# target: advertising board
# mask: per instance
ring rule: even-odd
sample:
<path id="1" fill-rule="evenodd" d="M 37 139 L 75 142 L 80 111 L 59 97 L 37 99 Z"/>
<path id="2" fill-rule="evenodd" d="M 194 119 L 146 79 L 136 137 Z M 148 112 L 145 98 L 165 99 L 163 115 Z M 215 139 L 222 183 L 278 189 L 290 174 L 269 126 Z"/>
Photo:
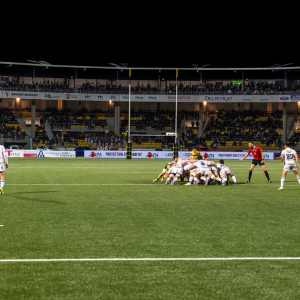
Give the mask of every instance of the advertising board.
<path id="1" fill-rule="evenodd" d="M 157 159 L 173 159 L 173 151 L 132 151 L 132 158 Z M 126 151 L 84 151 L 84 158 L 126 158 Z M 207 152 L 208 157 L 207 159 L 215 160 L 222 159 L 226 160 L 227 159 L 239 159 L 243 157 L 247 152 Z M 190 157 L 190 152 L 186 151 L 179 151 L 178 154 L 180 158 L 186 158 Z M 274 153 L 270 152 L 265 152 L 264 154 L 265 160 L 274 160 Z M 252 153 L 245 159 L 253 159 Z M 201 152 L 202 156 L 206 152 Z"/>

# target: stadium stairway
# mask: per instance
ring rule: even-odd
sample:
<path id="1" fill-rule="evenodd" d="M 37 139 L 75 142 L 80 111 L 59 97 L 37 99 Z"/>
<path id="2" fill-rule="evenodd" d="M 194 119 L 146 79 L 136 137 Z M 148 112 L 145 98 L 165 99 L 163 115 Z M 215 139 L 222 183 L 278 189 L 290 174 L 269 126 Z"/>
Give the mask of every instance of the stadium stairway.
<path id="1" fill-rule="evenodd" d="M 106 117 L 106 120 L 109 127 L 109 131 L 115 132 L 115 118 L 113 117 Z"/>
<path id="2" fill-rule="evenodd" d="M 31 126 L 26 126 L 26 124 L 23 118 L 16 118 L 17 121 L 21 126 L 24 130 L 27 136 L 27 137 L 31 137 Z"/>
<path id="3" fill-rule="evenodd" d="M 287 119 L 287 140 L 289 140 L 293 134 L 296 128 L 295 124 L 297 123 L 297 117 L 295 116 L 288 116 Z"/>
<path id="4" fill-rule="evenodd" d="M 50 120 L 46 120 L 44 125 L 45 131 L 50 141 L 53 137 L 53 133 L 51 129 L 51 127 L 49 121 Z"/>
<path id="5" fill-rule="evenodd" d="M 206 129 L 209 125 L 211 121 L 211 116 L 205 116 L 203 122 L 203 132 L 205 137 L 205 131 Z"/>

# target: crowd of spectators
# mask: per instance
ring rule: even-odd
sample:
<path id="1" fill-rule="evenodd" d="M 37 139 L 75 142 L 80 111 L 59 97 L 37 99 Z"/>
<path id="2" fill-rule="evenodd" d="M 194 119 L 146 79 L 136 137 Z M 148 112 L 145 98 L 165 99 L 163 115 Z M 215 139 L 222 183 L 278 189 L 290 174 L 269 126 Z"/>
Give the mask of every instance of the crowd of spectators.
<path id="1" fill-rule="evenodd" d="M 244 85 L 228 83 L 224 85 L 222 82 L 208 83 L 204 82 L 197 84 L 191 84 L 181 81 L 178 85 L 178 94 L 196 95 L 217 94 L 221 95 L 258 94 L 280 94 L 288 92 L 293 93 L 300 93 L 300 85 L 298 84 L 291 83 L 287 89 L 278 83 L 270 83 L 267 81 L 246 81 Z M 41 91 L 48 92 L 66 92 L 70 93 L 75 92 L 75 88 L 68 86 L 66 82 L 56 81 L 55 82 L 48 79 L 30 84 L 22 82 L 19 82 L 17 78 L 10 80 L 6 77 L 0 77 L 0 89 L 8 89 L 18 91 L 33 91 L 37 92 Z M 128 94 L 129 90 L 128 86 L 117 85 L 109 83 L 102 84 L 98 81 L 96 84 L 87 82 L 78 87 L 76 91 L 84 93 L 113 93 Z M 160 90 L 155 86 L 139 84 L 132 86 L 132 94 L 153 94 L 157 93 L 164 94 L 175 94 L 176 90 L 176 86 L 174 83 L 168 84 L 168 80 L 165 88 Z"/>
<path id="2" fill-rule="evenodd" d="M 17 78 L 11 81 L 6 78 L 3 79 L 2 80 L 0 76 L 0 89 L 4 89 L 2 90 L 8 89 L 13 91 L 17 91 L 38 92 L 44 92 L 42 91 L 51 92 L 65 92 L 72 93 L 74 92 L 74 88 L 72 88 L 68 87 L 65 83 L 60 81 L 56 81 L 54 82 L 49 80 L 45 80 L 38 82 L 38 81 L 33 84 L 23 83 L 25 82 L 19 82 Z"/>
<path id="3" fill-rule="evenodd" d="M 206 140 L 214 141 L 212 145 L 216 145 L 220 142 L 221 145 L 226 145 L 226 141 L 235 141 L 234 145 L 236 145 L 242 141 L 260 141 L 266 143 L 266 146 L 281 147 L 281 135 L 277 132 L 282 129 L 282 111 L 277 111 L 271 114 L 264 113 L 256 110 L 254 111 L 247 111 L 247 110 L 242 113 L 236 111 L 228 112 L 224 111 L 210 112 L 211 116 L 211 122 L 206 131 Z"/>
<path id="4" fill-rule="evenodd" d="M 24 141 L 26 135 L 24 131 L 22 131 L 20 126 L 16 120 L 15 116 L 12 109 L 6 108 L 1 108 L 0 111 L 0 136 L 1 134 L 4 139 L 10 138 L 13 140 L 20 141 Z"/>
<path id="5" fill-rule="evenodd" d="M 168 110 L 167 111 L 161 110 L 163 111 L 155 112 L 141 112 L 143 111 L 135 112 L 133 111 L 131 114 L 131 126 L 135 126 L 137 131 L 138 130 L 147 130 L 147 128 L 150 128 L 156 130 L 162 131 L 168 129 L 170 129 L 174 130 L 175 128 L 175 113 Z M 128 119 L 123 119 L 125 120 L 121 120 L 121 127 L 124 128 L 129 125 L 128 124 Z"/>
<path id="6" fill-rule="evenodd" d="M 291 147 L 295 149 L 295 146 L 299 143 L 300 139 L 300 130 L 296 130 L 290 138 L 289 140 Z"/>
<path id="7" fill-rule="evenodd" d="M 122 86 L 120 83 L 117 87 L 117 85 L 106 83 L 108 84 L 99 84 L 101 83 L 96 84 L 87 82 L 83 84 L 78 88 L 79 92 L 83 92 L 84 93 L 88 92 L 95 93 L 103 93 L 107 92 L 124 94 L 128 94 L 129 92 L 129 86 Z M 150 84 L 149 84 L 145 86 L 142 84 L 141 86 L 138 82 L 138 84 L 134 86 L 133 85 L 131 89 L 132 93 L 152 93 L 159 92 L 158 88 L 156 86 L 152 88 Z"/>
<path id="8" fill-rule="evenodd" d="M 86 144 L 92 145 L 93 148 L 102 149 L 107 149 L 120 148 L 126 144 L 127 140 L 126 136 L 122 135 L 116 135 L 112 132 L 104 133 L 100 133 L 68 132 L 62 135 L 57 132 L 54 136 L 53 141 L 54 143 L 63 145 L 72 146 L 76 146 L 83 142 Z"/>
<path id="9" fill-rule="evenodd" d="M 39 126 L 36 126 L 36 130 L 35 137 L 33 140 L 33 144 L 37 144 L 40 143 L 45 144 L 49 144 L 50 142 L 50 140 L 45 130 L 43 125 Z M 51 144 L 53 142 L 52 140 Z"/>
<path id="10" fill-rule="evenodd" d="M 79 111 L 71 111 L 70 109 L 66 109 L 59 111 L 56 109 L 51 109 L 48 113 L 47 118 L 49 121 L 51 129 L 59 128 L 64 129 L 71 129 L 73 125 L 78 125 L 86 128 L 89 130 L 93 130 L 97 127 L 101 127 L 103 130 L 107 125 L 107 120 L 98 120 L 95 114 L 103 112 L 100 110 L 95 110 L 89 114 L 88 118 L 85 117 L 86 109 L 83 109 Z"/>

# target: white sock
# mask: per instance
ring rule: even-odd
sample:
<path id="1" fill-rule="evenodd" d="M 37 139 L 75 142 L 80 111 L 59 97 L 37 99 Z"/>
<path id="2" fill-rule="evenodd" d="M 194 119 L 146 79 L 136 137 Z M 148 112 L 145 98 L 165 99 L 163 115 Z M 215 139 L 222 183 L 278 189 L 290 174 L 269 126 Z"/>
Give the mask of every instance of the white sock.
<path id="1" fill-rule="evenodd" d="M 300 185 L 300 177 L 298 178 L 297 179 Z"/>
<path id="2" fill-rule="evenodd" d="M 200 179 L 204 181 L 206 181 L 206 179 L 203 175 Z"/>
<path id="3" fill-rule="evenodd" d="M 1 181 L 1 187 L 3 190 L 5 182 L 5 181 Z"/>
<path id="4" fill-rule="evenodd" d="M 218 178 L 214 179 L 220 182 L 222 181 L 220 177 L 216 177 Z"/>
<path id="5" fill-rule="evenodd" d="M 194 176 L 190 176 L 189 179 L 190 184 L 194 179 Z"/>
<path id="6" fill-rule="evenodd" d="M 174 177 L 173 182 L 176 182 L 178 179 L 178 177 Z"/>
<path id="7" fill-rule="evenodd" d="M 235 176 L 232 176 L 232 180 L 233 180 L 235 184 L 237 181 Z"/>
<path id="8" fill-rule="evenodd" d="M 283 176 L 281 179 L 281 187 L 285 186 L 284 185 L 285 179 Z"/>
<path id="9" fill-rule="evenodd" d="M 171 181 L 171 177 L 168 177 L 167 182 L 170 182 Z"/>

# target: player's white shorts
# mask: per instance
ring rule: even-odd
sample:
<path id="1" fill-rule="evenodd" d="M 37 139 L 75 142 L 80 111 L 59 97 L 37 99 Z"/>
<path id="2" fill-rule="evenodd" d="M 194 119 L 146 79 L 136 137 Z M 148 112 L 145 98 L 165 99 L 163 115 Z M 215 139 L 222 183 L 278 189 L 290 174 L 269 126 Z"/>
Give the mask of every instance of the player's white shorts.
<path id="1" fill-rule="evenodd" d="M 0 162 L 0 172 L 5 172 L 5 166 L 4 162 Z"/>
<path id="2" fill-rule="evenodd" d="M 178 174 L 181 176 L 182 176 L 183 170 L 182 168 L 178 168 L 175 170 L 171 170 L 171 173 L 170 174 L 174 175 L 174 176 Z"/>
<path id="3" fill-rule="evenodd" d="M 297 170 L 297 166 L 296 163 L 287 163 L 289 164 L 285 164 L 283 170 L 288 171 L 293 170 L 291 171 L 295 171 Z"/>
<path id="4" fill-rule="evenodd" d="M 183 170 L 188 171 L 189 171 L 189 168 L 194 164 L 186 164 L 188 165 L 184 166 Z"/>
<path id="5" fill-rule="evenodd" d="M 212 172 L 210 168 L 198 168 L 197 171 L 202 174 L 204 175 L 208 175 L 209 173 L 213 173 Z"/>
<path id="6" fill-rule="evenodd" d="M 227 175 L 232 172 L 231 171 L 227 166 L 226 168 L 222 168 L 220 171 L 220 175 L 224 174 Z"/>

